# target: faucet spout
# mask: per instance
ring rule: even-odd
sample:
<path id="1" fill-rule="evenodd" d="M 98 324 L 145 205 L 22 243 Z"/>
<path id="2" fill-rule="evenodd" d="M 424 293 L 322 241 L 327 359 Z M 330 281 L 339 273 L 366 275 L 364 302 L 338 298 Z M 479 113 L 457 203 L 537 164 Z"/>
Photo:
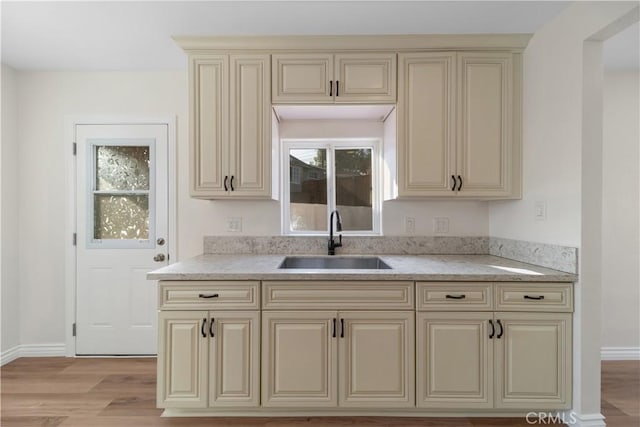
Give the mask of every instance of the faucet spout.
<path id="1" fill-rule="evenodd" d="M 328 245 L 328 255 L 335 255 L 335 249 L 338 247 L 342 247 L 342 234 L 339 235 L 339 241 L 335 243 L 334 236 L 333 226 L 334 222 L 334 214 L 336 218 L 336 232 L 342 232 L 342 226 L 339 211 L 335 210 L 330 213 L 330 231 Z"/>

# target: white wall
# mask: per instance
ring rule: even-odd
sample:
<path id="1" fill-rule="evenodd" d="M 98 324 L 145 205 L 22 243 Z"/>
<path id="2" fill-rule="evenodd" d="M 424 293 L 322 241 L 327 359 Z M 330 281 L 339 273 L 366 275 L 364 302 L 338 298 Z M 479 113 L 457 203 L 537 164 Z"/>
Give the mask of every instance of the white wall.
<path id="1" fill-rule="evenodd" d="M 19 218 L 18 211 L 19 191 L 18 186 L 18 166 L 19 162 L 18 147 L 18 90 L 16 73 L 12 68 L 2 65 L 1 78 L 1 107 L 2 111 L 1 122 L 1 138 L 0 155 L 1 159 L 0 216 L 1 256 L 1 298 L 2 322 L 0 351 L 4 352 L 13 348 L 20 344 L 19 290 L 18 249 L 19 236 L 18 231 Z"/>
<path id="2" fill-rule="evenodd" d="M 597 120 L 593 123 L 582 118 L 597 116 L 598 85 L 596 79 L 599 72 L 593 68 L 598 61 L 598 49 L 585 49 L 585 41 L 638 6 L 636 2 L 574 2 L 534 35 L 524 53 L 523 152 L 523 199 L 519 201 L 490 202 L 490 236 L 580 247 L 580 283 L 576 285 L 574 324 L 574 408 L 578 413 L 596 417 L 600 410 L 600 313 L 599 240 L 600 226 L 598 210 L 600 193 L 597 184 L 592 188 L 590 180 L 597 182 L 599 169 L 595 159 L 598 148 Z M 547 220 L 538 222 L 533 217 L 535 201 L 547 202 Z M 589 244 L 583 246 L 584 237 L 588 235 Z M 589 130 L 591 124 L 596 133 Z"/>
<path id="3" fill-rule="evenodd" d="M 603 100 L 604 113 L 603 134 L 603 212 L 602 245 L 603 254 L 602 265 L 602 344 L 603 348 L 616 347 L 640 347 L 640 234 L 638 223 L 640 216 L 640 130 L 639 87 L 640 73 L 636 71 L 605 72 Z"/>

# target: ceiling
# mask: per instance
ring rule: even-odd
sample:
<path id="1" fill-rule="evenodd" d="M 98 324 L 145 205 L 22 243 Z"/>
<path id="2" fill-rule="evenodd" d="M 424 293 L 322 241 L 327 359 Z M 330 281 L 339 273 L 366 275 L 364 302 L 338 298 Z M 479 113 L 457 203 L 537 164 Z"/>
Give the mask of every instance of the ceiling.
<path id="1" fill-rule="evenodd" d="M 186 56 L 170 37 L 176 35 L 261 35 L 370 34 L 522 33 L 534 33 L 571 3 L 564 1 L 348 1 L 341 0 L 253 1 L 42 1 L 0 1 L 2 25 L 2 62 L 20 70 L 173 70 L 186 68 Z"/>

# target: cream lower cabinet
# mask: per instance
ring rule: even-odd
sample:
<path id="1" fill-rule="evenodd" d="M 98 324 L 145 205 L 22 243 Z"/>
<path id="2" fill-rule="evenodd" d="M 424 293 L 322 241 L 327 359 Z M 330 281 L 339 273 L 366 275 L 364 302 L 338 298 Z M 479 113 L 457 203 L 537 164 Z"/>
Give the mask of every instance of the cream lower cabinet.
<path id="1" fill-rule="evenodd" d="M 161 311 L 159 315 L 159 337 L 157 401 L 158 407 L 169 408 L 247 407 L 257 407 L 259 403 L 259 372 L 260 360 L 259 324 L 260 320 L 258 311 Z"/>
<path id="2" fill-rule="evenodd" d="M 263 316 L 263 331 L 262 406 L 270 407 L 414 407 L 414 312 L 346 311 L 264 311 Z"/>

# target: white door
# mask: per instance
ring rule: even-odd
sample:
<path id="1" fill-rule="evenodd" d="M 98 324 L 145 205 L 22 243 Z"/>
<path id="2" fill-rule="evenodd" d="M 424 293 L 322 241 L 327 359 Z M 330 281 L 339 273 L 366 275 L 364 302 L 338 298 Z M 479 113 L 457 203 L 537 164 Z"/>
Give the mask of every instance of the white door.
<path id="1" fill-rule="evenodd" d="M 76 353 L 83 355 L 136 355 L 156 353 L 157 294 L 155 281 L 146 280 L 146 272 L 167 265 L 168 200 L 167 155 L 168 126 L 155 125 L 77 125 L 75 130 L 77 147 L 76 164 L 76 229 L 77 233 L 76 314 Z"/>

